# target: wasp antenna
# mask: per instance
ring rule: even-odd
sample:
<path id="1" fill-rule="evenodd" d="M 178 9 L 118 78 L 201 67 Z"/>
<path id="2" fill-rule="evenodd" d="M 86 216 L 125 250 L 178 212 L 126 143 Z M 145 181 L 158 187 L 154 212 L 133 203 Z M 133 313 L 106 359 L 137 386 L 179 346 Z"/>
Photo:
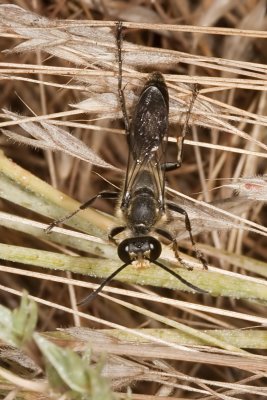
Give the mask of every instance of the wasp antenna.
<path id="1" fill-rule="evenodd" d="M 208 292 L 192 284 L 175 272 L 171 269 L 166 266 L 155 260 L 154 260 L 150 262 L 152 262 L 161 268 L 175 277 L 184 284 L 190 288 L 200 293 L 207 294 L 205 293 L 209 293 Z"/>
<path id="2" fill-rule="evenodd" d="M 126 267 L 130 264 L 129 263 L 125 263 L 106 278 L 99 286 L 96 290 L 91 293 L 78 303 L 77 302 L 77 306 L 84 306 L 89 304 L 102 290 L 114 277 Z"/>

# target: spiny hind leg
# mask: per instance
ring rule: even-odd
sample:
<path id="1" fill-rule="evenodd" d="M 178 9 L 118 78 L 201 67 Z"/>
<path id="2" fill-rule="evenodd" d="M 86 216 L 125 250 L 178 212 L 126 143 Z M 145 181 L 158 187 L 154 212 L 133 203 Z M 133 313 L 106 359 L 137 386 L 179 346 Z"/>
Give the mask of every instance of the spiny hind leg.
<path id="1" fill-rule="evenodd" d="M 118 21 L 116 24 L 116 41 L 118 53 L 117 52 L 118 66 L 118 91 L 119 101 L 124 121 L 125 130 L 126 136 L 128 136 L 130 132 L 130 127 L 129 118 L 127 112 L 125 99 L 124 92 L 122 86 L 122 54 L 123 32 L 123 25 L 122 21 Z"/>

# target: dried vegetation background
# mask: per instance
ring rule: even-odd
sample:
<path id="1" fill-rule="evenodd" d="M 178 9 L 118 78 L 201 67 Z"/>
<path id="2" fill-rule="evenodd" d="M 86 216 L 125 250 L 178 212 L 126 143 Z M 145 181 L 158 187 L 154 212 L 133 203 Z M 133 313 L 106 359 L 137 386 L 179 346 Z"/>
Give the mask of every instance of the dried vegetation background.
<path id="1" fill-rule="evenodd" d="M 9 398 L 86 398 L 99 399 L 124 398 L 131 387 L 131 399 L 254 399 L 267 397 L 266 327 L 267 275 L 266 252 L 266 150 L 267 26 L 265 1 L 125 1 L 14 1 L 11 6 L 0 2 L 1 61 L 0 65 L 1 141 L 0 174 L 1 214 L 1 305 L 1 343 L 0 393 Z M 168 197 L 188 210 L 199 247 L 209 260 L 209 271 L 204 271 L 195 258 L 181 218 L 167 226 L 180 239 L 181 255 L 195 270 L 179 269 L 183 278 L 209 292 L 203 296 L 193 292 L 154 266 L 142 271 L 129 267 L 85 309 L 79 310 L 76 305 L 98 282 L 121 264 L 112 245 L 107 240 L 109 228 L 119 223 L 114 217 L 115 202 L 97 201 L 94 206 L 101 214 L 91 209 L 82 212 L 64 226 L 47 235 L 43 231 L 51 219 L 63 216 L 100 191 L 120 187 L 127 162 L 127 149 L 117 91 L 117 75 L 118 71 L 115 20 L 124 20 L 123 63 L 123 86 L 129 115 L 148 74 L 156 69 L 164 73 L 170 96 L 170 139 L 168 158 L 174 160 L 176 155 L 176 135 L 182 131 L 196 83 L 199 91 L 190 118 L 190 128 L 187 133 L 182 168 L 168 174 Z M 83 354 L 91 348 L 90 385 L 85 389 L 77 384 L 73 375 L 79 363 L 72 353 L 68 367 L 59 356 L 55 363 L 49 345 L 44 352 L 40 336 L 35 336 L 21 351 L 10 338 L 17 332 L 7 311 L 18 306 L 24 288 L 38 303 L 38 329 L 53 343 Z M 57 386 L 44 367 L 44 357 L 52 365 L 61 384 Z M 162 262 L 178 267 L 170 248 L 163 250 Z"/>

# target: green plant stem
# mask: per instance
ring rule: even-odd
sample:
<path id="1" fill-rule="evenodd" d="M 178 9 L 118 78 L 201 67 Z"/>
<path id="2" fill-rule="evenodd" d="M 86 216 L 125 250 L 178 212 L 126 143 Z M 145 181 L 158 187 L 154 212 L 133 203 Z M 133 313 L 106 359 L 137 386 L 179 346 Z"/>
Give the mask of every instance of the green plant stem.
<path id="1" fill-rule="evenodd" d="M 63 254 L 16 246 L 0 244 L 0 250 L 1 258 L 4 260 L 42 267 L 47 269 L 69 271 L 102 278 L 109 276 L 121 263 L 119 260 L 101 259 L 86 257 L 76 257 Z M 227 275 L 212 271 L 197 270 L 189 271 L 181 269 L 175 269 L 183 278 L 207 291 L 210 295 L 217 296 L 228 296 L 240 299 L 248 299 L 262 303 L 267 304 L 267 286 L 265 282 L 251 278 L 250 281 L 245 277 L 229 273 Z M 157 267 L 152 265 L 141 269 L 130 265 L 116 277 L 116 280 L 143 285 L 151 285 L 178 290 L 193 291 L 179 282 L 176 278 Z"/>

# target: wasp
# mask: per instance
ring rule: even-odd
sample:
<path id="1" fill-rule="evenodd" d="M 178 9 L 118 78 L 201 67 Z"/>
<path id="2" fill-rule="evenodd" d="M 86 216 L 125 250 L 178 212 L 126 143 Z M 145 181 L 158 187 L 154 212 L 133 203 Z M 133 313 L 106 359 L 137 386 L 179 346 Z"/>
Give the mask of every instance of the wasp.
<path id="1" fill-rule="evenodd" d="M 125 268 L 131 264 L 141 267 L 153 263 L 174 276 L 186 285 L 194 290 L 202 293 L 206 292 L 187 281 L 174 271 L 158 261 L 162 251 L 161 241 L 151 234 L 156 234 L 171 243 L 176 257 L 184 265 L 179 255 L 177 241 L 165 227 L 168 220 L 170 212 L 175 212 L 183 215 L 185 219 L 185 226 L 189 234 L 193 246 L 195 246 L 189 218 L 187 212 L 175 203 L 166 200 L 165 191 L 165 173 L 180 167 L 182 161 L 171 163 L 166 161 L 166 151 L 169 123 L 169 99 L 168 90 L 163 75 L 159 72 L 154 72 L 150 75 L 141 92 L 133 113 L 131 123 L 128 119 L 122 85 L 122 64 L 121 47 L 122 23 L 118 22 L 117 33 L 119 71 L 118 90 L 128 144 L 128 160 L 124 183 L 121 192 L 115 192 L 105 191 L 101 192 L 89 200 L 67 218 L 71 217 L 79 211 L 88 207 L 98 198 L 109 199 L 120 199 L 118 213 L 125 224 L 113 228 L 109 234 L 109 239 L 118 245 L 118 255 L 123 264 L 108 277 L 102 283 L 98 288 L 78 304 L 83 305 L 88 303 L 101 291 L 103 287 Z M 118 243 L 115 237 L 124 231 L 129 231 L 128 237 Z M 207 269 L 206 261 L 201 252 L 195 249 L 197 257 Z M 50 224 L 47 231 L 51 230 L 57 224 L 64 221 L 66 217 Z M 179 154 L 183 153 L 180 148 Z"/>

